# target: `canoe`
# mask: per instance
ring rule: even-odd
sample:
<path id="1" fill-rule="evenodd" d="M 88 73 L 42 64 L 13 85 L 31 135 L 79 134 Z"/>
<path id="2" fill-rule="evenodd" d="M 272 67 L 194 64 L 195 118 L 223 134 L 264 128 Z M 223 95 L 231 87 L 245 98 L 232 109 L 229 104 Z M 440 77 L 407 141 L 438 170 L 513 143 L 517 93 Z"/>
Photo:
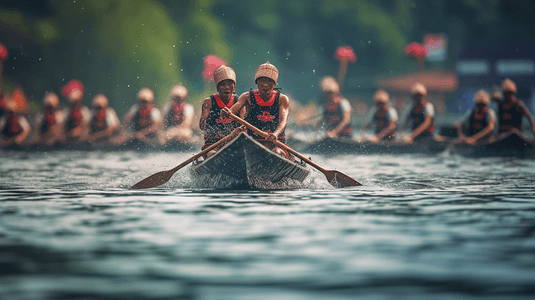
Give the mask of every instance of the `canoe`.
<path id="1" fill-rule="evenodd" d="M 300 187 L 300 183 L 309 175 L 310 171 L 306 165 L 286 158 L 275 153 L 250 137 L 246 133 L 241 133 L 240 135 L 227 144 L 217 152 L 206 160 L 193 164 L 191 170 L 194 181 L 203 187 L 221 189 L 221 188 L 232 189 L 259 189 L 263 190 L 296 188 Z"/>
<path id="2" fill-rule="evenodd" d="M 300 149 L 301 152 L 316 154 L 348 154 L 363 155 L 386 154 L 410 154 L 414 153 L 419 154 L 434 154 L 442 152 L 446 150 L 448 146 L 448 142 L 441 142 L 433 140 L 429 140 L 425 142 L 414 142 L 413 144 L 409 144 L 400 142 L 384 142 L 374 143 L 365 141 L 361 142 L 350 139 L 338 139 L 324 138 L 324 139 L 311 143 Z"/>
<path id="3" fill-rule="evenodd" d="M 527 138 L 523 135 L 516 132 L 510 132 L 505 135 L 492 142 L 487 142 L 480 144 L 473 145 L 463 144 L 456 144 L 451 147 L 450 153 L 470 157 L 487 157 L 491 156 L 514 157 L 535 157 L 535 145 L 534 141 Z"/>

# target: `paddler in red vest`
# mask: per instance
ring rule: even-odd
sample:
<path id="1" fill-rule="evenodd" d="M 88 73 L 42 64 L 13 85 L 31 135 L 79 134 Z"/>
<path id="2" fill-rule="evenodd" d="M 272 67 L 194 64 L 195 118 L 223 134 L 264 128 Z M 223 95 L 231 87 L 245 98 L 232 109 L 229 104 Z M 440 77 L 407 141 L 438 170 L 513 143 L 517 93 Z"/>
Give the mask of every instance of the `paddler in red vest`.
<path id="1" fill-rule="evenodd" d="M 241 131 L 241 124 L 228 116 L 222 118 L 221 114 L 222 108 L 230 108 L 237 102 L 238 98 L 234 92 L 236 85 L 236 75 L 234 70 L 230 67 L 223 65 L 214 71 L 213 77 L 217 92 L 204 100 L 202 107 L 202 111 L 199 126 L 203 132 L 205 143 L 202 148 L 203 150 L 221 139 L 231 134 L 236 135 Z M 245 109 L 236 110 L 243 119 L 245 113 Z M 214 154 L 219 149 L 216 149 L 209 152 L 206 156 L 206 158 Z"/>
<path id="2" fill-rule="evenodd" d="M 522 121 L 522 117 L 526 116 L 530 122 L 533 134 L 535 135 L 535 123 L 533 117 L 523 102 L 516 97 L 517 89 L 516 85 L 511 79 L 505 79 L 502 83 L 502 89 L 503 99 L 498 108 L 498 123 L 499 125 L 498 129 L 499 133 L 505 133 L 509 131 L 515 131 L 522 132 L 523 128 Z"/>
<path id="3" fill-rule="evenodd" d="M 149 145 L 157 144 L 158 140 L 158 134 L 161 130 L 163 126 L 163 119 L 160 110 L 154 104 L 154 94 L 152 90 L 148 88 L 143 88 L 138 91 L 137 96 L 138 103 L 133 105 L 126 114 L 124 122 L 121 130 L 117 137 L 112 140 L 112 143 L 119 145 L 136 140 Z"/>
<path id="4" fill-rule="evenodd" d="M 489 107 L 490 101 L 490 95 L 483 90 L 480 90 L 475 93 L 474 97 L 475 107 L 464 116 L 462 121 L 458 127 L 459 142 L 464 142 L 468 144 L 474 144 L 478 141 L 487 139 L 492 136 L 496 121 L 496 116 L 494 111 Z M 466 131 L 466 137 L 464 134 Z"/>
<path id="5" fill-rule="evenodd" d="M 194 108 L 192 104 L 187 103 L 188 90 L 182 85 L 175 85 L 170 92 L 170 100 L 166 102 L 163 108 L 163 115 L 165 119 L 164 124 L 164 129 L 160 136 L 160 144 L 163 145 L 170 141 L 175 140 L 182 143 L 191 143 L 193 133 L 191 129 L 194 116 Z"/>
<path id="6" fill-rule="evenodd" d="M 21 145 L 28 135 L 31 129 L 29 122 L 22 116 L 16 113 L 16 103 L 9 99 L 6 102 L 4 109 L 5 114 L 0 118 L 0 147 L 4 148 L 5 147 L 16 145 Z"/>
<path id="7" fill-rule="evenodd" d="M 35 126 L 35 136 L 34 143 L 39 145 L 52 146 L 65 139 L 63 130 L 65 119 L 65 114 L 59 107 L 60 101 L 58 96 L 54 93 L 46 93 L 43 99 L 43 111 L 37 115 Z"/>
<path id="8" fill-rule="evenodd" d="M 351 121 L 351 106 L 348 100 L 341 96 L 339 85 L 335 79 L 330 76 L 325 76 L 320 82 L 320 87 L 323 93 L 323 120 L 326 127 L 326 137 L 333 138 L 341 137 L 342 138 L 351 138 L 352 130 L 350 125 Z"/>
<path id="9" fill-rule="evenodd" d="M 431 139 L 433 136 L 435 126 L 434 119 L 434 108 L 432 104 L 427 101 L 427 90 L 424 85 L 420 83 L 415 83 L 411 89 L 411 93 L 413 104 L 409 113 L 406 118 L 401 131 L 404 132 L 408 125 L 411 124 L 411 134 L 403 139 L 405 143 L 422 142 Z"/>
<path id="10" fill-rule="evenodd" d="M 103 94 L 97 94 L 92 100 L 92 107 L 91 116 L 89 124 L 89 129 L 86 136 L 85 135 L 84 140 L 90 143 L 101 142 L 107 142 L 110 137 L 119 129 L 120 122 L 114 109 L 109 106 L 108 98 Z"/>
<path id="11" fill-rule="evenodd" d="M 369 125 L 373 126 L 375 134 L 369 141 L 376 143 L 380 141 L 394 141 L 396 134 L 396 128 L 398 120 L 398 115 L 395 109 L 389 105 L 389 94 L 383 90 L 377 90 L 373 97 L 374 103 L 374 107 L 370 111 L 367 122 L 362 129 L 364 134 Z"/>
<path id="12" fill-rule="evenodd" d="M 268 137 L 265 139 L 248 129 L 248 134 L 276 153 L 283 156 L 289 157 L 289 154 L 284 150 L 274 145 L 273 141 L 277 140 L 281 142 L 285 142 L 285 129 L 288 123 L 289 105 L 289 98 L 278 90 L 274 89 L 278 79 L 279 73 L 277 68 L 268 62 L 257 67 L 255 71 L 255 82 L 258 89 L 243 93 L 238 100 L 229 110 L 235 114 L 245 108 L 247 112 L 245 120 L 251 124 L 264 132 L 268 133 Z M 220 117 L 224 118 L 228 117 L 228 113 L 222 109 Z"/>
<path id="13" fill-rule="evenodd" d="M 66 117 L 64 127 L 65 135 L 67 143 L 73 143 L 80 141 L 81 137 L 85 134 L 88 127 L 90 116 L 90 111 L 88 107 L 83 104 L 84 85 L 79 80 L 73 79 L 66 84 L 62 89 L 62 96 L 67 99 L 70 106 L 64 110 Z"/>

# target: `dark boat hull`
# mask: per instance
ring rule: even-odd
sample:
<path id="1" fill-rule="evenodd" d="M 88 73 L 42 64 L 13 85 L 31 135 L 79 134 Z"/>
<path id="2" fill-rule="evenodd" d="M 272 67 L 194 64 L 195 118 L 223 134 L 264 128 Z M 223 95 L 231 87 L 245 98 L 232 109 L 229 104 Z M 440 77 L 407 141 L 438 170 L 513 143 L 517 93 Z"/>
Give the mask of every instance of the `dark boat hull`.
<path id="1" fill-rule="evenodd" d="M 492 156 L 513 157 L 535 157 L 535 143 L 521 135 L 514 132 L 511 132 L 493 142 L 476 145 L 459 144 L 452 147 L 451 152 L 453 154 L 457 154 L 469 157 L 488 157 Z"/>
<path id="2" fill-rule="evenodd" d="M 431 140 L 424 142 L 416 142 L 412 144 L 393 142 L 382 142 L 378 143 L 366 142 L 359 142 L 352 140 L 335 139 L 326 138 L 308 145 L 300 150 L 303 152 L 315 154 L 350 154 L 363 155 L 386 154 L 409 154 L 413 153 L 424 154 L 435 154 L 446 150 L 448 143 Z"/>
<path id="3" fill-rule="evenodd" d="M 278 189 L 297 188 L 302 181 L 307 177 L 310 171 L 306 166 L 278 155 L 247 135 L 242 133 L 212 156 L 204 161 L 194 165 L 191 169 L 195 179 L 201 186 L 208 188 L 249 189 Z"/>

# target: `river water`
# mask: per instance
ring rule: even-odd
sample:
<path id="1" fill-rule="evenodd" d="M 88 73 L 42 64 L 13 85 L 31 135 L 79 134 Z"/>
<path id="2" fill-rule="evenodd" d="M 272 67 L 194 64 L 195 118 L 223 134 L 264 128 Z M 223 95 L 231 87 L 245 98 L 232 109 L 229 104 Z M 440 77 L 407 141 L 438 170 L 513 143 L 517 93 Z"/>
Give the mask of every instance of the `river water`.
<path id="1" fill-rule="evenodd" d="M 275 191 L 221 191 L 198 188 L 207 184 L 192 181 L 187 170 L 181 170 L 162 188 L 147 190 L 128 190 L 131 185 L 150 174 L 174 167 L 193 153 L 85 152 L 81 151 L 35 152 L 0 151 L 0 299 L 371 299 L 530 299 L 535 293 L 535 161 L 510 158 L 470 159 L 444 153 L 432 156 L 410 155 L 311 157 L 315 162 L 329 169 L 337 169 L 363 182 L 362 188 L 333 189 L 319 172 L 313 172 L 299 189 Z"/>

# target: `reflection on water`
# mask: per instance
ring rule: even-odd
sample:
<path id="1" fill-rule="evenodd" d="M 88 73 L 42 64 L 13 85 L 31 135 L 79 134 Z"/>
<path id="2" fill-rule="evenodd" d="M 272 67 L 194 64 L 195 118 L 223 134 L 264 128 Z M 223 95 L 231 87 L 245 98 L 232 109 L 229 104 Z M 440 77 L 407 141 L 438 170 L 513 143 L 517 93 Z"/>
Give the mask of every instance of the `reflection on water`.
<path id="1" fill-rule="evenodd" d="M 173 167 L 189 157 L 190 153 L 76 152 L 0 152 L 0 299 L 355 299 L 442 299 L 455 297 L 466 299 L 524 299 L 535 294 L 535 161 L 494 158 L 471 160 L 446 154 L 427 157 L 410 156 L 362 156 L 312 157 L 315 162 L 329 169 L 338 169 L 362 182 L 364 187 L 334 190 L 318 171 L 306 180 L 302 189 L 286 191 L 219 191 L 197 189 L 207 184 L 192 181 L 187 170 L 181 170 L 162 188 L 143 191 L 127 190 L 132 184 L 153 173 Z"/>

